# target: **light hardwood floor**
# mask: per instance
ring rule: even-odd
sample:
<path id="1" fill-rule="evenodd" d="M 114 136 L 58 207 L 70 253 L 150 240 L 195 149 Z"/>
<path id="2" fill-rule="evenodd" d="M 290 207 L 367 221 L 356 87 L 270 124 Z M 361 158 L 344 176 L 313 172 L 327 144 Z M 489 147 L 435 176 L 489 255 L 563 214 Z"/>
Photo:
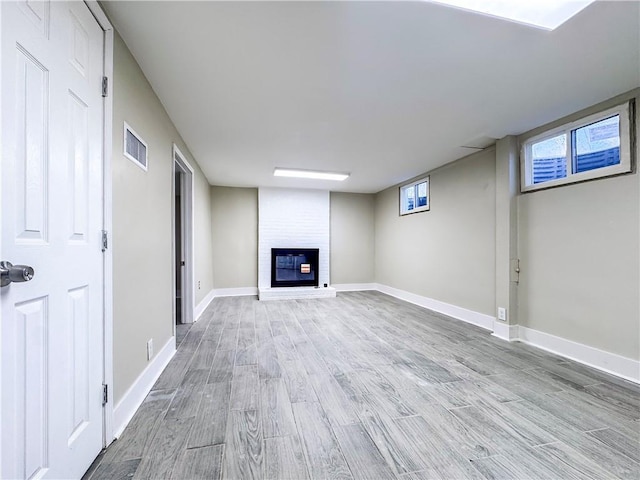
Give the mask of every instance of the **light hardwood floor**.
<path id="1" fill-rule="evenodd" d="M 215 298 L 203 316 L 185 335 L 175 356 L 123 434 L 99 457 L 85 477 L 92 480 L 121 478 L 158 479 L 327 479 L 509 479 L 640 478 L 640 390 L 639 386 L 522 344 L 504 342 L 473 326 L 375 292 L 340 293 L 336 299 L 260 302 L 254 297 Z"/>

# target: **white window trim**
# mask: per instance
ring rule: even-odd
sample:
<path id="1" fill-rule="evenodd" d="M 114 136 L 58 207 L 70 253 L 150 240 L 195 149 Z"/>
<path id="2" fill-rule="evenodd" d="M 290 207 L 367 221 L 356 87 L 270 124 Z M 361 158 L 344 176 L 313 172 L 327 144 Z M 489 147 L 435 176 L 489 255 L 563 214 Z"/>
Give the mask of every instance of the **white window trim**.
<path id="1" fill-rule="evenodd" d="M 630 101 L 624 104 L 614 107 L 546 131 L 533 137 L 526 139 L 522 145 L 520 158 L 521 176 L 521 191 L 526 192 L 543 189 L 626 173 L 631 171 L 631 161 L 630 110 Z M 572 173 L 572 164 L 571 131 L 597 122 L 613 116 L 619 114 L 620 121 L 619 125 L 620 131 L 620 160 L 619 164 L 578 173 Z M 557 136 L 563 132 L 567 137 L 567 151 L 566 155 L 567 177 L 537 184 L 532 184 L 532 162 L 530 162 L 532 145 L 543 140 Z"/>
<path id="2" fill-rule="evenodd" d="M 399 212 L 400 216 L 410 215 L 416 213 L 422 212 L 430 210 L 431 201 L 430 196 L 430 177 L 428 175 L 418 180 L 403 185 L 399 187 Z M 409 188 L 415 188 L 419 184 L 424 183 L 425 181 L 427 184 L 427 205 L 415 208 L 409 211 L 403 211 L 403 196 L 402 198 L 403 191 Z M 417 191 L 416 193 L 416 202 L 417 200 Z"/>
<path id="3" fill-rule="evenodd" d="M 136 131 L 125 121 L 123 128 L 123 152 L 124 156 L 133 162 L 137 166 L 143 170 L 148 172 L 148 145 Z M 127 134 L 128 129 L 145 147 L 145 165 L 142 165 L 136 158 L 131 155 L 126 151 L 127 145 L 126 146 Z"/>

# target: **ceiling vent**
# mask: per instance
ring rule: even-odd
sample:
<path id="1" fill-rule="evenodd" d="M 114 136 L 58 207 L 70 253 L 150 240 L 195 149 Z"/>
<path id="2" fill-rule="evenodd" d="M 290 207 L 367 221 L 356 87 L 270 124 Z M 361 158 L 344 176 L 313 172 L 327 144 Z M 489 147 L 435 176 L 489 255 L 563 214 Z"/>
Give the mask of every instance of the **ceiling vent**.
<path id="1" fill-rule="evenodd" d="M 124 155 L 145 171 L 147 170 L 147 145 L 135 131 L 125 122 L 124 125 Z"/>

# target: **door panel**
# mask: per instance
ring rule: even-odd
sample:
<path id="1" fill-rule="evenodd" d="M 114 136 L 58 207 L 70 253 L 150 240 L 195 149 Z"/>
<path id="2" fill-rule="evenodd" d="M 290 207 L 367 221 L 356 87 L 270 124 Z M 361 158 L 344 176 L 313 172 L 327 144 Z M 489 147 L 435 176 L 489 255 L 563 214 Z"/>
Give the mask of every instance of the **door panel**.
<path id="1" fill-rule="evenodd" d="M 69 148 L 69 172 L 71 192 L 69 200 L 71 203 L 69 211 L 70 217 L 70 224 L 69 239 L 73 242 L 79 242 L 86 243 L 87 239 L 88 215 L 87 207 L 89 203 L 88 192 L 89 194 L 88 183 L 89 165 L 87 165 L 88 159 L 88 106 L 70 91 L 69 94 L 69 106 L 71 123 L 69 133 L 70 137 Z"/>
<path id="2" fill-rule="evenodd" d="M 103 203 L 102 164 L 103 138 L 103 102 L 101 91 L 103 64 L 103 32 L 83 2 L 0 1 L 2 126 L 0 175 L 2 206 L 0 221 L 0 260 L 33 266 L 36 276 L 28 283 L 14 283 L 0 289 L 0 340 L 1 350 L 0 387 L 0 478 L 80 478 L 103 447 L 102 381 L 103 377 L 103 266 L 101 239 Z"/>
<path id="3" fill-rule="evenodd" d="M 17 401 L 14 407 L 16 412 L 22 413 L 18 418 L 24 425 L 24 430 L 16 429 L 16 446 L 26 445 L 24 472 L 19 475 L 30 479 L 40 471 L 48 467 L 48 456 L 46 439 L 48 438 L 47 405 L 47 387 L 49 356 L 46 334 L 48 327 L 48 312 L 47 297 L 26 301 L 16 305 L 15 328 L 12 336 L 15 345 L 26 354 L 16 359 L 14 384 L 17 388 L 15 392 Z M 26 405 L 22 412 L 20 405 Z"/>
<path id="4" fill-rule="evenodd" d="M 48 117 L 47 113 L 48 97 L 48 70 L 19 45 L 16 46 L 17 63 L 16 74 L 17 79 L 16 104 L 16 158 L 25 159 L 15 165 L 17 169 L 15 179 L 18 190 L 16 197 L 17 202 L 16 209 L 17 223 L 16 235 L 17 243 L 44 243 L 46 239 L 47 202 L 46 191 L 48 164 Z"/>
<path id="5" fill-rule="evenodd" d="M 50 5 L 49 1 L 28 0 L 18 2 L 18 5 L 26 17 L 46 39 L 48 39 L 49 27 L 49 19 Z"/>
<path id="6" fill-rule="evenodd" d="M 90 341 L 88 334 L 90 330 L 89 319 L 89 299 L 88 286 L 73 289 L 68 292 L 69 306 L 69 316 L 71 335 L 68 341 L 70 345 L 69 355 L 72 371 L 70 389 L 71 387 L 71 401 L 68 406 L 69 414 L 68 442 L 73 443 L 80 434 L 87 426 L 90 421 L 90 386 L 91 382 L 89 369 L 90 361 Z"/>

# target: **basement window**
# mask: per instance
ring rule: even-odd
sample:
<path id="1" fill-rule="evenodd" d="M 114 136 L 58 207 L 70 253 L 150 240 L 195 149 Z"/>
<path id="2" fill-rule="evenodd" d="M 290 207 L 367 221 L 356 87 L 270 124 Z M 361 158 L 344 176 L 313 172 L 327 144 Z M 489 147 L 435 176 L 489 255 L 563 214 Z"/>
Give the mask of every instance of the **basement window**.
<path id="1" fill-rule="evenodd" d="M 631 172 L 630 121 L 631 102 L 621 105 L 547 131 L 529 139 L 522 145 L 521 159 L 522 187 L 523 192 L 558 186 Z"/>
<path id="2" fill-rule="evenodd" d="M 124 155 L 135 164 L 147 172 L 148 157 L 147 159 L 147 144 L 125 121 L 124 126 Z"/>
<path id="3" fill-rule="evenodd" d="M 429 178 L 428 176 L 417 181 L 401 186 L 399 191 L 400 193 L 400 215 L 406 215 L 430 210 L 429 185 Z"/>

